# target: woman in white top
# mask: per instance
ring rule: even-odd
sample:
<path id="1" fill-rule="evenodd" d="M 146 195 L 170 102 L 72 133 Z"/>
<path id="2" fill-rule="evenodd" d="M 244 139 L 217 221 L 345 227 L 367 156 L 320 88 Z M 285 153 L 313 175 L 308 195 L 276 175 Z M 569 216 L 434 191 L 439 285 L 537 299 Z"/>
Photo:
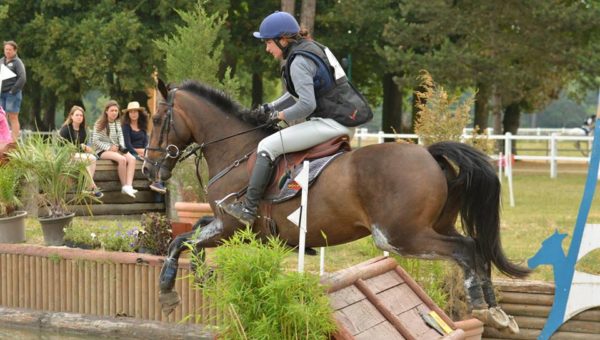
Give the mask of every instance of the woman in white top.
<path id="1" fill-rule="evenodd" d="M 116 101 L 110 100 L 105 106 L 103 114 L 96 122 L 94 126 L 92 138 L 94 147 L 100 159 L 107 159 L 116 162 L 118 166 L 118 173 L 122 188 L 121 192 L 135 199 L 136 191 L 132 185 L 134 176 L 136 159 L 126 149 L 119 119 L 119 106 Z"/>

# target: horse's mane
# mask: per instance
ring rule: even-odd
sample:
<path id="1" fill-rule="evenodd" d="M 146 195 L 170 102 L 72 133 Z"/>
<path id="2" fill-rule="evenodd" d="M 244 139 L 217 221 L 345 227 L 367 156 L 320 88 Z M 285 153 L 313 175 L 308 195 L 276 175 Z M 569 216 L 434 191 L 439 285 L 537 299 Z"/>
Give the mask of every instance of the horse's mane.
<path id="1" fill-rule="evenodd" d="M 181 90 L 187 91 L 195 95 L 207 100 L 216 106 L 224 112 L 252 125 L 257 126 L 261 124 L 256 119 L 249 109 L 243 107 L 224 92 L 220 90 L 194 80 L 185 80 L 178 88 Z"/>

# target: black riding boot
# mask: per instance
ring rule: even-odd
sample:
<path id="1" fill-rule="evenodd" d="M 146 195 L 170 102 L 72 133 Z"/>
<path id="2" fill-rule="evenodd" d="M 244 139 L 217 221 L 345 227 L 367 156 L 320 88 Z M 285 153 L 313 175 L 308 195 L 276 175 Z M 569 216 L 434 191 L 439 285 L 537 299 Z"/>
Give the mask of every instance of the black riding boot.
<path id="1" fill-rule="evenodd" d="M 241 222 L 249 226 L 253 225 L 257 215 L 259 202 L 263 195 L 267 185 L 268 185 L 274 165 L 267 153 L 264 152 L 257 155 L 256 163 L 250 178 L 249 185 L 244 199 L 240 201 L 229 204 L 223 207 L 224 211 L 237 219 Z"/>

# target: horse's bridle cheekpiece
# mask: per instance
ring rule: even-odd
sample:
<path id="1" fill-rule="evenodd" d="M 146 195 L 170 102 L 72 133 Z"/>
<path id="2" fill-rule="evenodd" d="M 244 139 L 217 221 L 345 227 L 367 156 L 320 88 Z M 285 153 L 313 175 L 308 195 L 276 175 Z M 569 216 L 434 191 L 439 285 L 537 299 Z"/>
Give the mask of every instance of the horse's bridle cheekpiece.
<path id="1" fill-rule="evenodd" d="M 157 147 L 151 147 L 147 146 L 145 154 L 143 158 L 144 160 L 160 170 L 160 168 L 166 168 L 163 163 L 170 158 L 176 158 L 181 154 L 179 149 L 175 144 L 170 144 L 163 148 L 160 146 L 163 144 L 163 140 L 168 141 L 168 136 L 173 124 L 173 115 L 174 99 L 177 88 L 174 88 L 169 91 L 166 102 L 162 101 L 158 105 L 166 104 L 168 109 L 166 114 L 165 121 L 162 125 Z M 150 160 L 146 155 L 148 151 L 158 151 L 162 153 L 160 158 L 156 161 Z M 155 180 L 160 181 L 160 171 L 157 171 Z"/>

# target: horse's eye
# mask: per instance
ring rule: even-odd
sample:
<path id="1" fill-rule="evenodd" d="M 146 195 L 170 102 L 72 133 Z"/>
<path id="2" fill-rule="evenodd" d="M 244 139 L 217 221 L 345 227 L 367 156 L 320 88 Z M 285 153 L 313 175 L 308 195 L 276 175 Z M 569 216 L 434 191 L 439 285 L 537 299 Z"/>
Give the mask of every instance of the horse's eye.
<path id="1" fill-rule="evenodd" d="M 153 124 L 156 125 L 160 124 L 161 120 L 160 117 L 156 117 L 154 118 L 153 119 Z"/>

